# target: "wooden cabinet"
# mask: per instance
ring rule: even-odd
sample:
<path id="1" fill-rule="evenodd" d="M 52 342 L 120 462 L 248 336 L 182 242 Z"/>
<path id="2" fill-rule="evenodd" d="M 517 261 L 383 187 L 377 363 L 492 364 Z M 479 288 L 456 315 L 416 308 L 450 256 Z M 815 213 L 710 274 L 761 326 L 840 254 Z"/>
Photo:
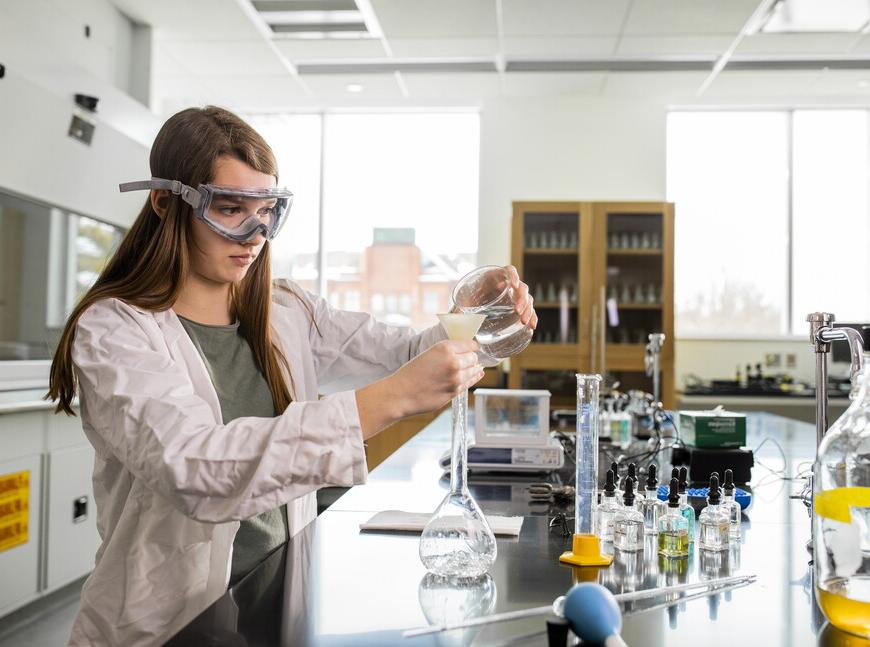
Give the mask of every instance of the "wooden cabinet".
<path id="1" fill-rule="evenodd" d="M 652 380 L 644 371 L 644 349 L 650 332 L 663 332 L 667 336 L 662 355 L 662 398 L 666 407 L 674 407 L 673 270 L 673 204 L 657 202 L 514 202 L 513 207 L 512 236 L 512 260 L 534 296 L 540 322 L 533 341 L 524 352 L 510 360 L 509 388 L 546 388 L 552 391 L 554 406 L 571 406 L 574 401 L 574 372 L 607 372 L 610 381 L 619 380 L 622 390 L 637 388 L 652 391 Z"/>

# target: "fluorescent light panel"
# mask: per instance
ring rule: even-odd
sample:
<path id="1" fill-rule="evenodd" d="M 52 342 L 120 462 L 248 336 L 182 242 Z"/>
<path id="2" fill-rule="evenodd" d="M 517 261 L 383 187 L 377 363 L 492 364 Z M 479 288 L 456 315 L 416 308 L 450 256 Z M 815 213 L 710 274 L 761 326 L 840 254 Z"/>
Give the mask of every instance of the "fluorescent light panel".
<path id="1" fill-rule="evenodd" d="M 365 38 L 370 37 L 362 14 L 358 9 L 354 0 L 252 0 L 252 5 L 260 14 L 274 34 L 286 37 L 305 39 L 356 38 Z"/>

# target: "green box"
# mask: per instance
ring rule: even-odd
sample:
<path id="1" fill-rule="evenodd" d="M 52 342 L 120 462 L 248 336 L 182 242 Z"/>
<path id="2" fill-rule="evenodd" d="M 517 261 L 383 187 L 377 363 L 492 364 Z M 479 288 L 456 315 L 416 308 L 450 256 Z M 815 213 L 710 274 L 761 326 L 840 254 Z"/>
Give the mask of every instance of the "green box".
<path id="1" fill-rule="evenodd" d="M 713 449 L 743 447 L 746 442 L 746 415 L 742 414 L 720 410 L 716 411 L 679 411 L 681 437 L 684 443 L 699 448 Z"/>

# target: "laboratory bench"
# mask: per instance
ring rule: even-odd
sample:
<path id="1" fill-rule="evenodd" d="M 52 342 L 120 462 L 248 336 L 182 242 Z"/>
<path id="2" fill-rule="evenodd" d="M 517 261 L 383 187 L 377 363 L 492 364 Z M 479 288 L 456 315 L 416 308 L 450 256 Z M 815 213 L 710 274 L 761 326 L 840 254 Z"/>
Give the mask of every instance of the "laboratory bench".
<path id="1" fill-rule="evenodd" d="M 782 479 L 808 470 L 814 454 L 814 426 L 768 414 L 748 414 L 747 445 L 758 448 L 752 482 L 753 502 L 742 518 L 742 540 L 727 553 L 707 554 L 694 547 L 687 560 L 660 560 L 649 543 L 642 554 L 617 553 L 609 569 L 580 569 L 560 564 L 558 558 L 572 540 L 547 523 L 557 508 L 531 502 L 527 485 L 537 477 L 469 477 L 471 492 L 487 514 L 524 516 L 519 538 L 497 537 L 498 556 L 489 576 L 453 584 L 426 573 L 418 555 L 419 534 L 359 531 L 359 525 L 380 510 L 432 511 L 449 489 L 437 461 L 450 444 L 449 412 L 445 412 L 372 472 L 366 485 L 354 487 L 313 522 L 278 550 L 173 638 L 169 645 L 283 645 L 306 646 L 367 645 L 547 645 L 544 616 L 415 638 L 402 638 L 403 629 L 550 604 L 578 581 L 595 580 L 617 593 L 737 574 L 756 574 L 759 580 L 749 586 L 656 611 L 625 615 L 622 636 L 628 645 L 782 646 L 859 644 L 827 625 L 813 600 L 807 543 L 811 526 L 806 508 L 788 495 L 800 491 L 803 481 Z M 660 600 L 634 603 L 638 610 Z"/>

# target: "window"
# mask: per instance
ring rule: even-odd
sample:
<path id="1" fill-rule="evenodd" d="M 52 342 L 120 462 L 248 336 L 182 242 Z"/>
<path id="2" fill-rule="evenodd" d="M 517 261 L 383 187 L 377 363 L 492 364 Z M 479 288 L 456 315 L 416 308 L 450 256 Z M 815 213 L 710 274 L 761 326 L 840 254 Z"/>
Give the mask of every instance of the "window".
<path id="1" fill-rule="evenodd" d="M 667 118 L 667 195 L 676 205 L 675 295 L 676 327 L 678 336 L 747 336 L 806 335 L 806 314 L 820 309 L 834 312 L 838 320 L 870 321 L 870 263 L 866 254 L 850 249 L 868 240 L 868 112 L 859 110 L 820 111 L 800 110 L 753 112 L 673 112 Z"/>
<path id="2" fill-rule="evenodd" d="M 807 333 L 806 314 L 815 311 L 831 312 L 842 322 L 870 322 L 870 256 L 867 246 L 870 241 L 870 219 L 868 209 L 868 111 L 797 111 L 794 116 L 794 189 L 793 215 L 794 261 L 793 265 L 794 305 L 791 330 L 796 334 Z"/>
<path id="3" fill-rule="evenodd" d="M 423 295 L 423 309 L 426 314 L 436 314 L 442 311 L 440 304 L 439 295 L 437 292 L 430 290 L 424 290 Z"/>
<path id="4" fill-rule="evenodd" d="M 420 308 L 422 287 L 451 286 L 475 265 L 477 246 L 479 116 L 473 113 L 416 114 L 328 114 L 325 118 L 324 185 L 323 217 L 327 290 L 350 284 L 363 293 L 378 292 L 386 296 L 381 304 L 372 297 L 372 312 L 386 323 L 424 327 L 438 322 L 434 315 Z"/>
<path id="5" fill-rule="evenodd" d="M 422 286 L 429 286 L 436 294 L 448 293 L 458 279 L 476 266 L 478 197 L 479 117 L 476 113 L 453 112 L 449 113 L 423 113 L 247 115 L 247 120 L 264 136 L 277 155 L 281 183 L 294 191 L 296 197 L 284 229 L 272 244 L 272 267 L 274 277 L 289 276 L 307 289 L 327 297 L 334 292 L 359 294 L 358 309 L 371 311 L 387 323 L 420 327 L 435 324 L 439 306 L 423 307 Z M 362 295 L 372 295 L 370 304 Z"/>
<path id="6" fill-rule="evenodd" d="M 360 311 L 361 309 L 360 293 L 356 290 L 347 290 L 344 295 L 344 309 L 352 311 Z"/>
<path id="7" fill-rule="evenodd" d="M 279 174 L 278 185 L 288 187 L 294 194 L 293 203 L 281 232 L 271 244 L 272 275 L 276 278 L 291 278 L 309 291 L 318 292 L 318 248 L 320 197 L 321 116 L 312 114 L 280 115 L 249 115 L 245 118 L 269 143 L 276 156 Z"/>

